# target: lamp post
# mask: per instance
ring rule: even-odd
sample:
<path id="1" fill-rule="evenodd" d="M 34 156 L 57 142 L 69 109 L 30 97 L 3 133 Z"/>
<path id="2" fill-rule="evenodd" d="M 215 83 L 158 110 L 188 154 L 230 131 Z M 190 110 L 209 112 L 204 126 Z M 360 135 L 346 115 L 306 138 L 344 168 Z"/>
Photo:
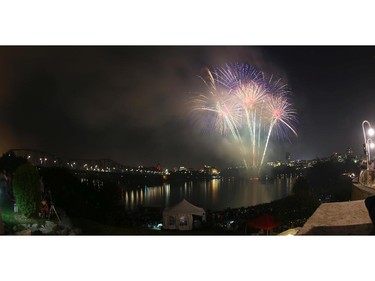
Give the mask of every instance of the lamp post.
<path id="1" fill-rule="evenodd" d="M 365 129 L 365 124 L 367 124 L 369 128 L 367 131 L 367 133 L 369 136 L 373 136 L 375 132 L 373 128 L 371 126 L 370 122 L 366 120 L 365 119 L 362 123 L 362 127 L 364 139 L 365 148 L 365 152 L 367 163 L 367 171 L 369 168 L 370 153 L 369 148 L 370 148 L 368 144 L 368 140 L 371 140 L 371 144 L 374 145 L 374 144 L 371 139 L 367 139 Z"/>
<path id="2" fill-rule="evenodd" d="M 371 156 L 371 148 L 372 150 L 375 146 L 375 144 L 371 138 L 367 138 L 366 144 L 366 148 L 368 157 L 367 164 L 367 169 L 369 169 L 369 163 L 371 158 L 370 154 Z"/>

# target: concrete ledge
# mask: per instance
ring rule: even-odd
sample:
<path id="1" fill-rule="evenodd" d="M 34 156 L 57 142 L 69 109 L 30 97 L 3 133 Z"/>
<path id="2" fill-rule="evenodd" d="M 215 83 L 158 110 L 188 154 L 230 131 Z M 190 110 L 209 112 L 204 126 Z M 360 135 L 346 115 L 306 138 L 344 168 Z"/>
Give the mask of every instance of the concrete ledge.
<path id="1" fill-rule="evenodd" d="M 356 200 L 356 201 L 325 203 L 321 204 L 314 214 L 310 217 L 302 228 L 296 235 L 372 235 L 374 231 L 374 226 L 369 216 L 364 200 Z"/>
<path id="2" fill-rule="evenodd" d="M 352 191 L 351 200 L 359 200 L 367 198 L 368 196 L 375 195 L 375 189 L 373 188 L 367 187 L 359 183 L 353 183 Z"/>

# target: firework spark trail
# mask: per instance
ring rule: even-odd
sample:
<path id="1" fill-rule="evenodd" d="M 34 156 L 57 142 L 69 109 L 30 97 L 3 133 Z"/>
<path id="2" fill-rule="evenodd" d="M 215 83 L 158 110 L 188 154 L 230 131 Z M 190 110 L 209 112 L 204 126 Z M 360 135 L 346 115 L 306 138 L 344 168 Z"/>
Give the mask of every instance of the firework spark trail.
<path id="1" fill-rule="evenodd" d="M 216 84 L 217 84 L 211 72 L 207 68 L 206 73 L 208 78 L 208 82 L 201 78 L 209 89 L 210 95 L 201 95 L 193 101 L 195 104 L 193 110 L 203 111 L 206 112 L 213 113 L 214 125 L 217 131 L 224 135 L 229 131 L 235 140 L 240 144 L 240 148 L 242 155 L 245 155 L 245 149 L 241 135 L 239 130 L 239 126 L 241 126 L 241 114 L 239 105 L 235 101 L 235 96 L 231 95 L 229 91 L 218 88 Z M 244 165 L 248 167 L 247 160 L 243 158 Z M 236 79 L 234 76 L 232 79 Z"/>
<path id="2" fill-rule="evenodd" d="M 234 93 L 237 97 L 238 101 L 241 106 L 245 116 L 244 120 L 247 125 L 249 132 L 250 158 L 252 158 L 252 166 L 254 167 L 258 166 L 256 154 L 257 146 L 259 149 L 259 145 L 257 143 L 257 135 L 261 135 L 256 131 L 261 129 L 258 127 L 257 123 L 261 124 L 262 114 L 261 116 L 262 111 L 260 106 L 263 102 L 266 96 L 266 92 L 265 88 L 259 85 L 252 81 L 250 81 L 247 85 L 242 84 Z"/>
<path id="3" fill-rule="evenodd" d="M 258 148 L 257 152 L 258 152 L 256 156 L 256 159 L 259 159 L 260 155 L 260 151 L 261 137 L 261 130 L 262 124 L 262 120 L 260 117 L 258 127 Z M 263 99 L 262 104 L 260 108 L 260 116 L 262 116 L 264 105 L 264 101 Z"/>
<path id="4" fill-rule="evenodd" d="M 258 169 L 258 173 L 259 173 L 263 163 L 266 152 L 268 145 L 270 136 L 275 123 L 275 121 L 271 122 L 268 132 L 266 140 L 266 142 L 263 152 L 262 158 Z"/>
<path id="5" fill-rule="evenodd" d="M 211 71 L 207 68 L 205 72 L 207 79 L 201 78 L 209 90 L 207 95 L 201 95 L 195 99 L 196 106 L 194 110 L 213 113 L 214 127 L 224 135 L 228 130 L 239 144 L 245 166 L 248 167 L 246 159 L 249 157 L 253 168 L 258 167 L 259 171 L 264 161 L 270 138 L 274 130 L 283 136 L 287 136 L 287 131 L 292 131 L 296 136 L 297 134 L 293 124 L 296 119 L 296 113 L 288 100 L 288 93 L 286 84 L 282 84 L 281 80 L 266 79 L 263 74 L 250 65 L 246 64 L 236 64 L 232 65 L 226 65 L 221 68 L 215 68 Z"/>
<path id="6" fill-rule="evenodd" d="M 271 97 L 267 105 L 270 116 L 270 120 L 271 120 L 268 133 L 262 158 L 260 163 L 259 170 L 263 163 L 272 130 L 276 127 L 284 133 L 283 129 L 282 124 L 286 125 L 297 137 L 297 134 L 292 125 L 287 122 L 293 121 L 295 115 L 295 111 L 291 108 L 291 104 L 282 96 L 277 96 L 275 97 Z"/>

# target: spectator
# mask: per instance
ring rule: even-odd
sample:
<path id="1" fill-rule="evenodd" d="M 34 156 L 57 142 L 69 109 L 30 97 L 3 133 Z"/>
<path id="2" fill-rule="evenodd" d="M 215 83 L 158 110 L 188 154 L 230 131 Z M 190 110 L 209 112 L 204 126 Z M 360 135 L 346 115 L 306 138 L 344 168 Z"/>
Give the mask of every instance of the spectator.
<path id="1" fill-rule="evenodd" d="M 41 201 L 41 205 L 39 215 L 40 217 L 45 218 L 48 216 L 49 212 L 49 207 L 46 200 L 42 200 L 44 201 Z"/>

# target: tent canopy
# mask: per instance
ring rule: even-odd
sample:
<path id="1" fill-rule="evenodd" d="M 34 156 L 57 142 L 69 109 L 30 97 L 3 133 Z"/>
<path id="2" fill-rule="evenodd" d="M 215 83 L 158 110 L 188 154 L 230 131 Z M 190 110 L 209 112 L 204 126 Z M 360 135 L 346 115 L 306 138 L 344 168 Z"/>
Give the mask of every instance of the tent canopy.
<path id="1" fill-rule="evenodd" d="M 196 206 L 187 201 L 188 200 L 183 199 L 182 201 L 173 207 L 164 209 L 163 214 L 163 224 L 165 229 L 191 230 L 193 222 L 193 215 L 205 217 L 205 210 L 202 208 Z"/>
<path id="2" fill-rule="evenodd" d="M 166 208 L 163 212 L 164 213 L 173 214 L 177 214 L 190 213 L 188 214 L 203 216 L 205 213 L 204 209 L 196 206 L 192 204 L 185 199 L 184 198 L 181 202 L 174 206 L 170 208 Z"/>

